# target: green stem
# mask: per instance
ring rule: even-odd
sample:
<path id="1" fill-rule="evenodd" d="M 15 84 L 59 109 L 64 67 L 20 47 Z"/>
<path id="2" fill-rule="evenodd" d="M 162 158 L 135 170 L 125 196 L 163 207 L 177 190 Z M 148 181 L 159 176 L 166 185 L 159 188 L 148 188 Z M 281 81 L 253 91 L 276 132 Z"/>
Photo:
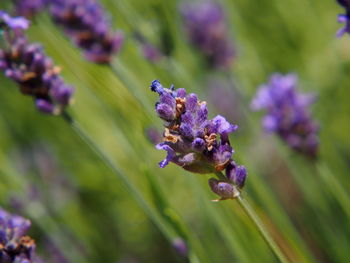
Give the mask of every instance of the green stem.
<path id="1" fill-rule="evenodd" d="M 137 81 L 137 77 L 129 70 L 121 64 L 121 63 L 118 58 L 118 60 L 108 65 L 109 68 L 112 73 L 118 78 L 122 81 L 123 85 L 125 84 L 125 86 L 130 87 L 140 87 L 142 88 L 138 88 L 128 89 L 139 103 L 142 105 L 147 117 L 152 116 L 153 116 L 153 111 L 149 111 L 150 107 L 149 108 L 150 101 L 147 100 L 147 97 L 143 91 L 143 90 L 147 90 L 147 89 L 143 87 L 145 86 Z"/>
<path id="2" fill-rule="evenodd" d="M 275 242 L 267 230 L 263 223 L 254 210 L 250 205 L 248 201 L 244 199 L 240 193 L 239 193 L 237 197 L 233 200 L 237 200 L 237 201 L 246 214 L 251 220 L 254 224 L 260 234 L 270 248 L 274 253 L 279 260 L 283 263 L 288 263 L 288 261 Z M 220 181 L 224 181 L 228 182 L 228 180 L 226 176 L 220 172 L 216 172 L 215 174 L 219 179 Z"/>
<path id="3" fill-rule="evenodd" d="M 332 193 L 335 198 L 339 203 L 344 211 L 350 219 L 350 210 L 348 209 L 350 206 L 350 199 L 349 195 L 344 188 L 331 171 L 329 167 L 324 163 L 321 162 L 316 164 L 315 165 L 319 175 L 323 181 L 327 186 L 327 188 Z"/>
<path id="4" fill-rule="evenodd" d="M 127 188 L 130 194 L 134 197 L 136 201 L 150 219 L 159 229 L 169 241 L 171 244 L 178 236 L 178 235 L 162 218 L 155 209 L 148 204 L 145 200 L 143 196 L 139 193 L 137 189 L 128 178 L 125 174 L 109 157 L 94 141 L 86 132 L 80 125 L 80 124 L 71 117 L 67 112 L 63 112 L 62 115 L 63 118 L 77 134 L 89 147 L 103 162 L 118 178 Z M 190 249 L 189 254 L 189 262 L 200 262 L 196 253 L 194 250 Z"/>
<path id="5" fill-rule="evenodd" d="M 262 237 L 270 248 L 274 253 L 281 263 L 288 263 L 288 261 L 269 233 L 261 220 L 250 205 L 248 201 L 246 200 L 240 195 L 234 200 L 236 200 L 247 215 L 252 221 L 256 227 Z"/>
<path id="6" fill-rule="evenodd" d="M 176 236 L 175 233 L 165 224 L 158 213 L 147 203 L 142 195 L 138 191 L 136 187 L 132 184 L 128 178 L 123 172 L 109 157 L 94 141 L 85 131 L 78 122 L 73 119 L 66 111 L 61 115 L 64 119 L 77 134 L 104 163 L 118 178 L 127 188 L 129 192 L 135 199 L 150 219 L 158 226 L 160 230 L 171 243 Z"/>

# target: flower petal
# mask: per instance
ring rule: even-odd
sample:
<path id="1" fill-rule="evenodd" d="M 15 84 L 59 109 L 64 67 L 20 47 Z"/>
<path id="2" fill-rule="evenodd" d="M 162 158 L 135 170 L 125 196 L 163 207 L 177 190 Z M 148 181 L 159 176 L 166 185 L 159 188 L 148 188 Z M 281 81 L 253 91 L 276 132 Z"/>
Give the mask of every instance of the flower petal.
<path id="1" fill-rule="evenodd" d="M 176 157 L 176 154 L 174 150 L 168 145 L 164 143 L 160 143 L 156 145 L 156 149 L 160 150 L 164 150 L 167 151 L 167 155 L 166 158 L 159 163 L 160 168 L 163 168 L 168 165 L 169 162 L 173 160 L 174 157 Z"/>

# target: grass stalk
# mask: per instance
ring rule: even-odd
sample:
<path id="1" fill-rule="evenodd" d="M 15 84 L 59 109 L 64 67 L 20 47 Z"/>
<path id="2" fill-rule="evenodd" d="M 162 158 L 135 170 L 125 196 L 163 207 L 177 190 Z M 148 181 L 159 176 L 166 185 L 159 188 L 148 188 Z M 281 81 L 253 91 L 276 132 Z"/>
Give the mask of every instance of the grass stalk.
<path id="1" fill-rule="evenodd" d="M 283 263 L 287 263 L 289 262 L 284 255 L 271 236 L 267 230 L 263 223 L 249 203 L 249 202 L 240 195 L 236 198 L 235 199 L 239 204 L 246 214 L 251 220 L 266 243 L 270 248 L 279 260 L 279 261 Z"/>
<path id="2" fill-rule="evenodd" d="M 133 184 L 128 178 L 125 174 L 111 159 L 94 141 L 87 132 L 83 129 L 79 123 L 75 120 L 65 111 L 62 115 L 63 118 L 69 125 L 73 130 L 89 147 L 101 160 L 118 178 L 126 187 L 130 193 L 150 219 L 158 226 L 160 230 L 170 242 L 177 236 L 172 229 L 165 224 L 161 218 L 157 213 L 146 201 Z"/>
<path id="3" fill-rule="evenodd" d="M 265 226 L 257 214 L 246 199 L 243 198 L 240 192 L 238 192 L 238 196 L 234 199 L 232 200 L 237 200 L 238 203 L 247 216 L 249 217 L 253 224 L 256 228 L 261 236 L 269 247 L 273 252 L 280 262 L 284 263 L 288 263 L 289 262 L 275 242 Z M 219 180 L 223 181 L 227 181 L 227 178 L 220 172 L 216 172 L 215 174 L 218 178 Z"/>
<path id="4" fill-rule="evenodd" d="M 327 186 L 326 188 L 331 192 L 342 208 L 346 214 L 350 219 L 350 210 L 348 209 L 350 206 L 350 199 L 349 195 L 339 181 L 334 175 L 331 171 L 329 167 L 323 162 L 320 162 L 315 164 L 315 168 L 318 172 L 319 176 Z"/>

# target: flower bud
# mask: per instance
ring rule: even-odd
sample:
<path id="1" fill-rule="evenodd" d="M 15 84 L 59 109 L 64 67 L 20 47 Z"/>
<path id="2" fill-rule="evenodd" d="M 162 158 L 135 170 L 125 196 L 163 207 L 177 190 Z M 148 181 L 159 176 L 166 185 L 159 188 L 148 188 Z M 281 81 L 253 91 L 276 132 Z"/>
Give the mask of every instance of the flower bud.
<path id="1" fill-rule="evenodd" d="M 208 182 L 210 187 L 213 192 L 221 197 L 221 200 L 229 199 L 233 199 L 237 197 L 240 194 L 238 190 L 231 184 L 227 182 L 223 182 L 218 180 L 214 178 L 210 178 Z"/>
<path id="2" fill-rule="evenodd" d="M 226 172 L 226 176 L 230 182 L 231 182 L 239 188 L 241 189 L 244 187 L 246 176 L 247 178 L 247 172 L 245 167 L 243 166 L 237 166 L 235 162 L 233 161 L 231 161 L 228 166 L 227 164 Z"/>

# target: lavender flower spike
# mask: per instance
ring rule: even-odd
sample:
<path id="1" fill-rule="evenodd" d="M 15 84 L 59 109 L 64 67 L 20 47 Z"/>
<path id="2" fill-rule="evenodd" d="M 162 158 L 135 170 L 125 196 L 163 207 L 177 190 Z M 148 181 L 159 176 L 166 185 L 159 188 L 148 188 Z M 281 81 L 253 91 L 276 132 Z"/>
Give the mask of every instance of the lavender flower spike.
<path id="1" fill-rule="evenodd" d="M 234 151 L 230 144 L 229 138 L 229 134 L 235 131 L 238 127 L 229 123 L 225 118 L 219 115 L 212 119 L 208 119 L 208 112 L 206 102 L 198 99 L 196 94 L 187 94 L 186 90 L 182 88 L 175 90 L 174 85 L 169 89 L 163 87 L 158 80 L 154 80 L 151 85 L 151 90 L 159 94 L 159 102 L 156 103 L 156 111 L 159 117 L 164 120 L 164 125 L 163 142 L 157 144 L 156 148 L 167 152 L 166 158 L 158 164 L 163 168 L 171 162 L 180 166 L 190 172 L 203 174 L 220 172 L 226 170 L 231 176 L 224 179 L 226 183 L 239 188 L 243 187 L 246 175 L 246 171 L 232 172 L 232 155 Z M 228 198 L 228 195 L 222 196 L 222 192 L 213 191 L 223 197 Z M 227 171 L 229 167 L 230 172 Z M 236 197 L 232 195 L 231 198 Z"/>
<path id="2" fill-rule="evenodd" d="M 308 94 L 301 94 L 297 92 L 297 79 L 296 75 L 290 74 L 284 76 L 280 74 L 273 74 L 270 78 L 269 83 L 260 86 L 255 97 L 252 101 L 251 106 L 253 110 L 258 110 L 265 109 L 267 113 L 262 121 L 263 127 L 270 132 L 274 132 L 294 150 L 312 158 L 316 158 L 318 151 L 318 126 L 312 119 L 307 108 L 315 101 L 315 96 Z"/>
<path id="3" fill-rule="evenodd" d="M 0 262 L 5 263 L 38 263 L 39 261 L 35 255 L 35 244 L 34 240 L 29 237 L 25 235 L 31 225 L 30 221 L 16 215 L 11 215 L 0 207 Z"/>
<path id="4" fill-rule="evenodd" d="M 60 68 L 54 65 L 51 59 L 45 55 L 43 49 L 40 45 L 31 43 L 28 42 L 22 31 L 14 30 L 16 31 L 8 30 L 4 36 L 7 43 L 6 47 L 0 47 L 0 70 L 9 78 L 16 82 L 19 86 L 22 93 L 25 94 L 30 95 L 34 98 L 35 104 L 38 110 L 44 113 L 53 114 L 60 114 L 72 101 L 71 97 L 73 92 L 73 88 L 65 83 L 59 74 L 60 72 Z"/>
<path id="5" fill-rule="evenodd" d="M 346 24 L 340 29 L 339 29 L 336 35 L 337 37 L 341 37 L 342 36 L 346 33 L 350 33 L 350 0 L 337 0 L 338 3 L 344 8 L 345 8 L 345 14 L 338 15 L 338 22 L 341 23 Z"/>
<path id="6" fill-rule="evenodd" d="M 209 1 L 203 2 L 193 3 L 182 6 L 181 11 L 184 20 L 186 32 L 191 43 L 201 51 L 211 66 L 224 69 L 229 67 L 233 60 L 235 54 L 233 46 L 228 36 L 229 35 L 227 26 L 226 26 L 224 14 L 223 10 L 219 4 Z"/>
<path id="7" fill-rule="evenodd" d="M 120 48 L 123 41 L 123 37 L 120 33 L 114 32 L 110 29 L 110 24 L 106 14 L 100 4 L 95 0 L 51 0 L 51 5 L 50 12 L 55 22 L 64 28 L 65 31 L 75 44 L 84 51 L 86 59 L 96 63 L 110 63 L 114 54 L 119 51 Z"/>

